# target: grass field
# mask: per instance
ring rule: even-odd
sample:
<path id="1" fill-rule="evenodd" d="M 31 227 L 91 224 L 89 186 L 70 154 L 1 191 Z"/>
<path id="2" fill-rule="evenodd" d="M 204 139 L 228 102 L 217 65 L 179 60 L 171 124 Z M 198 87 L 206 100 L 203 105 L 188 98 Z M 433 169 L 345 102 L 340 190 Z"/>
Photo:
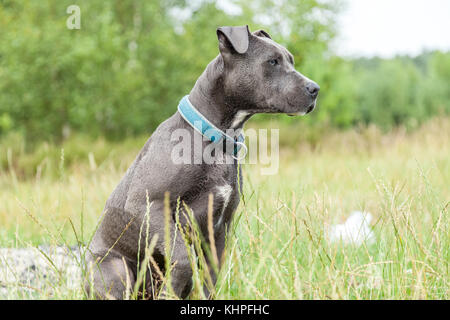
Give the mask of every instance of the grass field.
<path id="1" fill-rule="evenodd" d="M 306 139 L 308 133 L 286 127 L 281 127 L 280 171 L 276 176 L 262 176 L 258 166 L 248 165 L 244 167 L 244 198 L 236 213 L 225 259 L 216 288 L 217 299 L 449 299 L 449 225 L 448 211 L 450 196 L 450 118 L 432 120 L 413 132 L 400 129 L 384 134 L 374 127 L 344 132 L 327 132 L 313 139 Z M 147 138 L 137 138 L 118 143 L 95 140 L 76 135 L 59 147 L 43 144 L 31 153 L 25 153 L 24 141 L 18 136 L 10 136 L 0 141 L 0 247 L 26 247 L 43 243 L 76 244 L 77 239 L 86 244 L 93 231 L 107 198 L 126 170 Z M 357 246 L 328 241 L 328 230 L 331 225 L 343 222 L 353 210 L 368 211 L 376 218 L 371 222 L 377 241 Z M 83 298 L 82 288 L 68 289 L 62 280 L 47 290 L 25 294 L 13 289 L 10 298 Z M 203 298 L 197 285 L 191 298 Z"/>

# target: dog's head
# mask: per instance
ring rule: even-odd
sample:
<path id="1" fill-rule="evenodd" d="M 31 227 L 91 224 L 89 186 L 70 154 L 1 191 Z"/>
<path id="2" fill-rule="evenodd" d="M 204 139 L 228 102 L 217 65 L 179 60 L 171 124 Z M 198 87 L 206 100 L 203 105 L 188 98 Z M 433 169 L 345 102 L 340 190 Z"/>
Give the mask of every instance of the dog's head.
<path id="1" fill-rule="evenodd" d="M 220 53 L 223 59 L 223 82 L 225 98 L 235 105 L 239 105 L 241 110 L 245 110 L 251 113 L 284 113 L 292 115 L 303 115 L 311 112 L 315 107 L 318 94 L 320 87 L 314 82 L 295 70 L 293 56 L 286 48 L 272 40 L 268 33 L 262 30 L 251 33 L 246 25 L 242 27 L 222 27 L 217 29 Z"/>

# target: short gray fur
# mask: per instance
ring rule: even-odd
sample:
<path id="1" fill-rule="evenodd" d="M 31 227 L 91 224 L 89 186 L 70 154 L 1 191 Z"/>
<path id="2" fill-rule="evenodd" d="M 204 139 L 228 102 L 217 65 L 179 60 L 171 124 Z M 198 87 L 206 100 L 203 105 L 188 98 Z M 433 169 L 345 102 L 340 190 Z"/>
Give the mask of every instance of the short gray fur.
<path id="1" fill-rule="evenodd" d="M 151 203 L 150 214 L 149 239 L 158 234 L 154 257 L 160 266 L 164 269 L 164 194 L 170 191 L 170 206 L 174 213 L 178 197 L 191 208 L 204 238 L 208 240 L 207 219 L 208 196 L 211 192 L 214 196 L 213 217 L 215 226 L 214 234 L 218 257 L 222 257 L 227 230 L 240 200 L 238 187 L 242 188 L 242 177 L 238 171 L 239 164 L 235 159 L 229 164 L 174 164 L 171 158 L 172 149 L 177 142 L 171 141 L 171 132 L 181 128 L 190 130 L 193 136 L 199 135 L 177 112 L 159 126 L 148 140 L 118 185 L 107 200 L 102 220 L 90 246 L 87 261 L 89 265 L 108 254 L 93 270 L 93 284 L 86 283 L 85 288 L 88 293 L 93 285 L 95 297 L 123 299 L 128 275 L 132 289 L 136 278 L 138 261 L 138 248 L 141 247 L 140 259 L 144 258 L 145 236 L 139 237 L 141 226 L 145 220 L 147 205 Z M 242 128 L 244 124 L 253 114 L 264 113 L 306 114 L 314 109 L 319 87 L 294 69 L 293 56 L 282 46 L 273 41 L 265 31 L 261 30 L 251 33 L 247 26 L 239 27 L 222 27 L 217 29 L 220 54 L 210 62 L 189 95 L 190 102 L 210 121 L 221 130 Z M 171 283 L 174 293 L 181 298 L 187 298 L 192 288 L 192 272 L 184 242 L 179 235 L 173 240 L 175 226 L 173 215 L 170 226 L 174 247 L 172 263 L 177 262 L 171 274 Z M 181 225 L 188 224 L 187 220 L 180 214 Z M 231 192 L 225 196 L 223 190 L 231 186 Z M 216 282 L 216 274 L 211 270 L 212 280 Z M 203 147 L 211 143 L 203 140 Z"/>

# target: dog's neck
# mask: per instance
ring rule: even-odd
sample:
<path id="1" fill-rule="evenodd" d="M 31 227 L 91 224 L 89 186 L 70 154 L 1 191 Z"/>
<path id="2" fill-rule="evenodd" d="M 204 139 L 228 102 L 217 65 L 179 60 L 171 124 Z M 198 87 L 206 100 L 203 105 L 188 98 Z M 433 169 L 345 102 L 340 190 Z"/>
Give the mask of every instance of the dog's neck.
<path id="1" fill-rule="evenodd" d="M 238 130 L 242 128 L 244 124 L 252 115 L 239 109 L 239 107 L 226 101 L 223 82 L 223 61 L 220 55 L 209 63 L 203 74 L 199 77 L 194 87 L 189 94 L 189 99 L 193 106 L 206 118 L 217 127 L 223 131 L 230 129 Z"/>

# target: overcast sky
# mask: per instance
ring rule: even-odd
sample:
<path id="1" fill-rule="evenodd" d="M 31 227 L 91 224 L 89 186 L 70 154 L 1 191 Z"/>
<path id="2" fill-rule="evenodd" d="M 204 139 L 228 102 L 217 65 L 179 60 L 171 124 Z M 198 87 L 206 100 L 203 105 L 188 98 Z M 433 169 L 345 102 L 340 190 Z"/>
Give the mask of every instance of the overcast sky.
<path id="1" fill-rule="evenodd" d="M 424 49 L 433 49 L 450 50 L 450 0 L 348 0 L 347 9 L 341 14 L 339 30 L 340 34 L 334 44 L 334 50 L 339 54 L 349 56 L 369 56 L 376 55 L 386 57 L 390 57 L 396 54 L 407 54 L 414 55 L 418 54 Z"/>

